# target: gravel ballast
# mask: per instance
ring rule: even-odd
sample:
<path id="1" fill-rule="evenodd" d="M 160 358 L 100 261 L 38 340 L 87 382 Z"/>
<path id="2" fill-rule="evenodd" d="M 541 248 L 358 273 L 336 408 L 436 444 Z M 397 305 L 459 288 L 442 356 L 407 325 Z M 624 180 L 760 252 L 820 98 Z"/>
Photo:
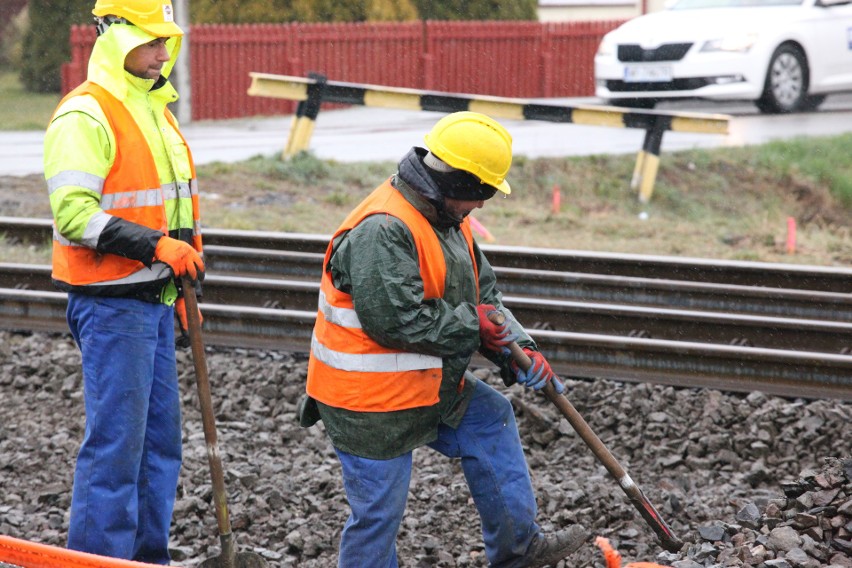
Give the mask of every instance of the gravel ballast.
<path id="1" fill-rule="evenodd" d="M 475 373 L 512 399 L 539 502 L 540 521 L 547 530 L 579 522 L 589 529 L 589 542 L 556 567 L 604 566 L 603 556 L 593 542 L 596 536 L 607 537 L 626 562 L 654 562 L 678 568 L 754 566 L 760 568 L 852 567 L 852 404 L 833 400 L 808 400 L 610 381 L 566 380 L 573 404 L 686 545 L 680 553 L 666 553 L 610 475 L 546 398 L 517 386 L 506 389 L 490 369 L 478 369 Z M 339 465 L 320 424 L 307 429 L 299 427 L 295 408 L 304 389 L 306 354 L 208 348 L 207 358 L 233 528 L 240 549 L 261 553 L 273 567 L 331 568 L 336 565 L 336 543 L 349 511 L 342 488 Z M 84 425 L 80 355 L 69 335 L 0 332 L 0 534 L 60 546 L 65 544 L 73 467 Z M 458 464 L 426 448 L 416 451 L 407 511 L 397 540 L 401 567 L 486 567 L 477 515 Z M 173 564 L 189 566 L 219 554 L 217 528 L 191 354 L 181 349 L 178 358 L 184 414 L 184 461 L 172 531 Z"/>

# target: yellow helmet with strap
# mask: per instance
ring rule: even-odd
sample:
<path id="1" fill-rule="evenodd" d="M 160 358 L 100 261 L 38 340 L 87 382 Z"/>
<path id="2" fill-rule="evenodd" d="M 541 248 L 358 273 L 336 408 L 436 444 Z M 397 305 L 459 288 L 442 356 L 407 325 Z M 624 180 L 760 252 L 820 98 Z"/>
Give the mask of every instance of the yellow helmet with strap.
<path id="1" fill-rule="evenodd" d="M 173 8 L 171 0 L 97 0 L 95 7 L 92 12 L 96 17 L 101 18 L 108 16 L 115 16 L 123 19 L 150 34 L 157 37 L 165 37 L 182 36 L 184 32 L 175 22 Z"/>
<path id="2" fill-rule="evenodd" d="M 450 114 L 438 121 L 424 139 L 429 150 L 442 161 L 454 168 L 466 171 L 472 174 L 484 183 L 492 186 L 505 194 L 510 194 L 511 190 L 509 183 L 505 179 L 512 162 L 512 138 L 506 129 L 492 118 L 478 112 L 463 111 Z"/>

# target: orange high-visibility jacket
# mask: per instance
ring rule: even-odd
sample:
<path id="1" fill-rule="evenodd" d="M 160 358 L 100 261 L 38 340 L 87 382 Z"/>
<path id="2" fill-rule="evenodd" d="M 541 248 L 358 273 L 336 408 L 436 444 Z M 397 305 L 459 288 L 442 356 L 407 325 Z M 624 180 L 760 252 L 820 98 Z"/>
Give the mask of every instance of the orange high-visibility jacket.
<path id="1" fill-rule="evenodd" d="M 435 405 L 438 401 L 442 375 L 442 361 L 440 357 L 391 349 L 378 344 L 364 332 L 354 308 L 351 296 L 334 288 L 328 268 L 334 241 L 340 234 L 353 228 L 369 215 L 386 213 L 404 222 L 414 237 L 424 289 L 424 300 L 442 297 L 445 289 L 446 265 L 439 240 L 428 220 L 387 180 L 367 197 L 344 221 L 333 237 L 326 251 L 320 290 L 319 307 L 312 342 L 307 377 L 307 394 L 326 405 L 362 412 L 385 412 Z M 476 271 L 472 234 L 469 223 L 466 219 L 461 226 Z"/>
<path id="2" fill-rule="evenodd" d="M 149 228 L 169 234 L 164 197 L 153 155 L 142 132 L 125 106 L 104 88 L 93 82 L 85 82 L 67 95 L 62 102 L 73 96 L 88 94 L 95 98 L 105 113 L 117 141 L 115 161 L 104 182 L 100 206 L 105 212 Z M 62 238 L 54 230 L 53 251 L 53 279 L 75 286 L 97 284 L 140 283 L 157 277 L 155 272 L 150 271 L 139 261 L 112 254 L 105 254 Z M 194 227 L 199 227 L 199 206 L 194 163 L 189 153 L 191 177 L 190 186 Z M 192 245 L 199 252 L 202 248 L 200 232 L 194 229 Z M 166 107 L 165 117 L 183 139 L 171 113 Z"/>

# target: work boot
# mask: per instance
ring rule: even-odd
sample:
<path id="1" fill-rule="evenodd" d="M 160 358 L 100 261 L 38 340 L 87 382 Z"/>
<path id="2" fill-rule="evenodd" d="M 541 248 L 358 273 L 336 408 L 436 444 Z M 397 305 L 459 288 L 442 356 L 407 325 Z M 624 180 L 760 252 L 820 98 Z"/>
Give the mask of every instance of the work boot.
<path id="1" fill-rule="evenodd" d="M 525 568 L 539 568 L 555 564 L 577 550 L 587 539 L 586 530 L 580 525 L 575 524 L 565 529 L 546 535 L 540 532 L 529 546 L 519 565 Z"/>

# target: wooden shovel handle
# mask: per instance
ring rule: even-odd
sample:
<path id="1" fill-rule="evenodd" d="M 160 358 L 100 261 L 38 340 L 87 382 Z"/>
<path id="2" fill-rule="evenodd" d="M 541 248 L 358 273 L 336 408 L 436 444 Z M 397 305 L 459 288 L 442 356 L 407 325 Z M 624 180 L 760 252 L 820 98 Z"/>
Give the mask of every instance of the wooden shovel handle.
<path id="1" fill-rule="evenodd" d="M 647 498 L 572 404 L 564 395 L 558 393 L 550 380 L 542 390 L 547 398 L 555 405 L 596 457 L 613 477 L 646 522 L 655 532 L 666 550 L 670 552 L 680 551 L 684 543 L 675 536 L 670 528 Z M 509 345 L 512 358 L 522 370 L 527 371 L 532 365 L 532 361 L 515 341 Z M 498 311 L 488 316 L 494 324 L 501 325 L 505 320 L 505 316 Z"/>
<path id="2" fill-rule="evenodd" d="M 187 322 L 193 361 L 195 369 L 196 380 L 212 484 L 214 502 L 220 535 L 229 535 L 231 531 L 222 463 L 218 447 L 218 442 L 207 366 L 200 321 L 197 298 L 193 282 L 189 278 L 183 277 L 183 291 L 185 302 Z"/>

